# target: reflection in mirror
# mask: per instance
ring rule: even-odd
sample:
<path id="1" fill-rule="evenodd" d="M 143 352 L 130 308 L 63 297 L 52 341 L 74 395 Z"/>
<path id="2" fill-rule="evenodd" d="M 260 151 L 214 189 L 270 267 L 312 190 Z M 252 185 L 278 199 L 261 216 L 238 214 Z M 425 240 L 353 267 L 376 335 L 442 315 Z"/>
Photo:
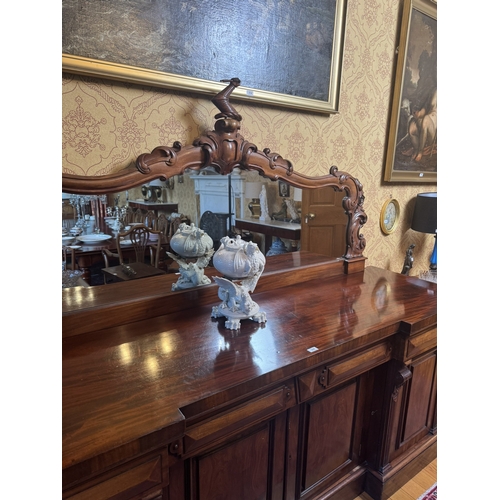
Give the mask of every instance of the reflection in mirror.
<path id="1" fill-rule="evenodd" d="M 144 213 L 152 209 L 157 215 L 164 213 L 167 217 L 174 213 L 181 213 L 198 226 L 202 216 L 207 210 L 225 215 L 231 212 L 230 226 L 226 229 L 235 228 L 236 219 L 258 219 L 260 215 L 260 204 L 259 197 L 262 185 L 265 185 L 267 201 L 272 220 L 300 224 L 302 189 L 290 187 L 285 196 L 279 192 L 277 184 L 260 177 L 257 172 L 246 172 L 242 175 L 238 173 L 228 176 L 220 175 L 210 169 L 188 172 L 182 183 L 178 183 L 174 178 L 164 181 L 157 179 L 149 183 L 120 192 L 103 195 L 78 195 L 63 193 L 62 200 L 62 210 L 63 228 L 69 230 L 75 227 L 82 227 L 87 232 L 89 227 L 88 218 L 96 219 L 95 230 L 105 230 L 98 221 L 111 217 L 115 218 L 117 214 L 124 220 L 126 208 L 138 209 Z M 250 184 L 254 191 L 247 191 Z M 253 214 L 258 210 L 257 217 Z M 256 189 L 258 194 L 253 195 Z"/>
<path id="2" fill-rule="evenodd" d="M 75 257 L 91 285 L 101 285 L 101 246 L 82 245 L 76 238 L 81 234 L 88 234 L 93 231 L 108 233 L 114 236 L 131 224 L 144 221 L 148 213 L 171 222 L 172 218 L 181 217 L 183 221 L 192 222 L 199 227 L 203 213 L 212 212 L 222 219 L 222 228 L 205 224 L 204 228 L 212 238 L 217 249 L 221 237 L 227 234 L 240 235 L 247 241 L 254 241 L 268 258 L 283 253 L 301 250 L 304 230 L 308 239 L 305 249 L 333 257 L 341 257 L 345 249 L 345 235 L 347 218 L 341 204 L 344 195 L 329 188 L 316 190 L 302 189 L 289 185 L 286 191 L 278 183 L 264 178 L 254 171 L 234 173 L 230 176 L 218 174 L 211 169 L 185 172 L 182 184 L 174 177 L 167 181 L 158 179 L 130 189 L 105 195 L 83 195 L 63 194 L 63 228 L 68 236 L 76 237 L 66 244 L 80 245 Z M 260 194 L 264 185 L 270 221 L 260 220 Z M 304 227 L 303 198 L 318 215 Z M 326 213 L 331 196 L 339 203 L 333 216 Z M 172 272 L 178 271 L 174 261 L 164 262 Z M 152 187 L 158 190 L 154 200 L 143 197 L 152 192 Z M 81 228 L 81 233 L 71 232 L 76 228 Z"/>
<path id="3" fill-rule="evenodd" d="M 107 203 L 105 221 L 99 221 L 99 228 L 105 227 L 108 217 L 116 218 L 114 230 L 133 222 L 138 212 L 149 225 L 161 216 L 173 220 L 182 216 L 201 227 L 205 218 L 211 222 L 207 227 L 219 226 L 222 236 L 234 232 L 247 238 L 260 239 L 259 245 L 266 255 L 272 250 L 277 253 L 300 249 L 335 257 L 342 256 L 347 273 L 349 267 L 359 270 L 364 264 L 363 250 L 366 242 L 360 231 L 367 219 L 363 209 L 364 195 L 361 183 L 349 174 L 331 166 L 329 174 L 314 178 L 295 172 L 291 163 L 268 149 L 260 150 L 239 134 L 241 117 L 228 101 L 232 83 L 211 101 L 220 109 L 214 129 L 195 140 L 191 146 L 182 146 L 178 141 L 172 146 L 158 146 L 150 153 L 141 154 L 134 165 L 114 174 L 90 177 L 63 174 L 63 191 L 67 193 L 93 195 L 106 195 Z M 221 235 L 209 233 L 216 242 Z M 260 183 L 260 191 L 257 199 L 257 190 L 254 183 Z"/>
<path id="4" fill-rule="evenodd" d="M 62 192 L 62 222 L 63 236 L 67 233 L 89 234 L 94 233 L 100 233 L 103 228 L 102 222 L 108 202 L 108 197 L 104 195 L 76 194 L 71 194 Z"/>
<path id="5" fill-rule="evenodd" d="M 266 222 L 271 226 L 275 224 L 300 230 L 302 219 L 302 189 L 283 183 L 279 184 L 260 177 L 257 172 L 234 173 L 230 176 L 224 176 L 216 173 L 209 169 L 199 171 L 188 172 L 183 183 L 176 183 L 174 178 L 164 181 L 158 179 L 142 186 L 121 192 L 104 195 L 76 195 L 63 193 L 63 228 L 69 231 L 74 228 L 82 228 L 84 234 L 88 234 L 89 230 L 106 231 L 106 222 L 115 221 L 117 217 L 122 221 L 121 230 L 130 222 L 139 222 L 141 218 L 127 219 L 126 207 L 130 207 L 135 211 L 144 215 L 151 209 L 157 215 L 164 214 L 169 217 L 178 213 L 183 215 L 198 226 L 204 213 L 208 211 L 225 216 L 226 228 L 228 233 L 244 234 L 259 244 L 262 251 L 269 252 L 265 247 L 266 236 L 256 230 L 265 221 L 259 221 L 261 210 L 259 196 L 264 185 L 270 219 Z M 283 245 L 283 251 L 300 250 L 300 240 L 282 237 L 278 239 Z M 254 225 L 254 230 L 237 230 L 242 224 L 241 220 Z M 289 186 L 287 192 L 280 188 L 282 184 Z M 346 216 L 342 212 L 341 217 L 344 222 L 345 231 Z M 156 192 L 153 199 L 149 196 L 154 188 Z M 271 236 L 271 240 L 275 242 L 278 237 Z M 89 218 L 96 221 L 91 226 Z M 343 250 L 335 256 L 341 257 Z M 231 213 L 231 219 L 226 215 Z"/>

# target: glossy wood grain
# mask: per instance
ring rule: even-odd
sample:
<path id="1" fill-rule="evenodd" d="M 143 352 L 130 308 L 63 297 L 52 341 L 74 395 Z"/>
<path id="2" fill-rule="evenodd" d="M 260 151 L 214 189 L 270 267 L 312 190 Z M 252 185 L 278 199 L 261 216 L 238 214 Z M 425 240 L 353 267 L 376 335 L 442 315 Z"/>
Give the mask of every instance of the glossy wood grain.
<path id="1" fill-rule="evenodd" d="M 167 311 L 173 312 L 186 310 L 206 304 L 214 304 L 218 302 L 218 287 L 214 284 L 172 292 L 172 285 L 178 278 L 174 271 L 165 276 L 149 278 L 132 286 L 122 283 L 117 283 L 110 286 L 96 286 L 89 289 L 75 288 L 62 291 L 62 308 L 63 336 L 71 336 L 144 319 L 163 314 Z M 298 281 L 306 281 L 344 274 L 344 264 L 342 260 L 332 261 L 323 256 L 307 252 L 294 252 L 267 258 L 265 271 L 258 283 L 257 291 L 271 290 L 287 286 Z M 213 267 L 205 269 L 205 274 L 212 278 L 219 273 Z"/>
<path id="2" fill-rule="evenodd" d="M 88 333 L 64 338 L 62 342 L 63 403 L 63 479 L 68 485 L 80 476 L 135 456 L 162 444 L 166 445 L 183 434 L 187 421 L 222 405 L 239 404 L 259 391 L 272 389 L 273 385 L 330 360 L 355 352 L 395 334 L 403 322 L 412 322 L 418 317 L 421 323 L 436 321 L 436 285 L 369 267 L 362 273 L 328 277 L 255 293 L 253 297 L 267 314 L 268 322 L 260 325 L 249 320 L 242 321 L 240 332 L 227 331 L 222 320 L 211 319 L 212 303 Z M 381 277 L 390 284 L 386 307 L 381 312 L 372 299 Z M 121 304 L 126 309 L 126 299 Z"/>

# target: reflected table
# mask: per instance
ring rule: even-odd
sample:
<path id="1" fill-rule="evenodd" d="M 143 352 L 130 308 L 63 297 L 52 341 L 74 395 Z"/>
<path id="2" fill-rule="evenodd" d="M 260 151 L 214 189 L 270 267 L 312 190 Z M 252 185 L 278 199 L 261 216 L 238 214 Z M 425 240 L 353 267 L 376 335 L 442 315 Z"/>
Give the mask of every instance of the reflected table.
<path id="1" fill-rule="evenodd" d="M 137 262 L 126 265 L 120 265 L 104 268 L 102 270 L 106 282 L 108 278 L 112 278 L 118 281 L 127 281 L 137 279 L 166 274 L 165 271 L 145 263 Z"/>
<path id="2" fill-rule="evenodd" d="M 246 218 L 244 219 L 236 218 L 235 223 L 236 228 L 253 232 L 259 233 L 264 235 L 264 253 L 267 254 L 272 244 L 272 237 L 289 239 L 296 243 L 301 237 L 301 225 L 296 223 L 287 222 L 272 220 L 266 221 L 262 221 L 258 219 L 252 219 Z"/>
<path id="3" fill-rule="evenodd" d="M 154 211 L 156 217 L 160 211 L 170 214 L 174 212 L 178 212 L 178 204 L 176 203 L 149 202 L 140 200 L 130 201 L 129 204 L 130 208 L 139 209 L 145 213 L 150 210 Z"/>
<path id="4" fill-rule="evenodd" d="M 79 269 L 83 270 L 83 278 L 92 285 L 90 269 L 92 265 L 102 265 L 103 261 L 102 250 L 107 249 L 115 254 L 117 250 L 115 237 L 96 244 L 82 243 L 76 240 L 75 243 L 82 246 L 75 250 L 75 259 Z M 135 252 L 132 246 L 127 247 L 125 246 L 121 248 L 125 259 L 135 256 Z M 162 248 L 167 248 L 168 243 L 166 236 L 162 234 Z"/>

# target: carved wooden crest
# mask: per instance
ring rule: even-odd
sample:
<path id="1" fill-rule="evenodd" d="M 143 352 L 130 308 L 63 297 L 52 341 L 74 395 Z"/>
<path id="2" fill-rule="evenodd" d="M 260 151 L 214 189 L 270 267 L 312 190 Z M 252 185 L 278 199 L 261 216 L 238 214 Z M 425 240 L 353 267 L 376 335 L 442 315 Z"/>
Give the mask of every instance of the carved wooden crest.
<path id="1" fill-rule="evenodd" d="M 362 184 L 347 172 L 338 171 L 337 167 L 332 166 L 326 176 L 311 177 L 295 172 L 291 162 L 272 152 L 268 149 L 259 150 L 257 146 L 245 140 L 239 132 L 242 118 L 229 101 L 231 93 L 240 83 L 238 77 L 223 81 L 229 84 L 211 100 L 220 112 L 215 116 L 216 120 L 214 130 L 198 138 L 189 146 L 182 146 L 180 142 L 176 142 L 171 146 L 158 146 L 150 153 L 141 154 L 136 160 L 136 164 L 117 173 L 103 176 L 79 176 L 63 174 L 62 185 L 63 192 L 98 194 L 126 190 L 161 177 L 167 179 L 176 175 L 182 175 L 186 169 L 199 170 L 209 166 L 224 175 L 230 174 L 235 167 L 244 170 L 256 170 L 261 175 L 274 181 L 283 180 L 295 187 L 303 189 L 311 189 L 329 186 L 338 191 L 344 191 L 343 206 L 348 216 L 346 231 L 346 251 L 343 257 L 348 260 L 364 258 L 363 253 L 366 243 L 364 237 L 360 232 L 367 219 L 363 207 L 364 197 Z"/>

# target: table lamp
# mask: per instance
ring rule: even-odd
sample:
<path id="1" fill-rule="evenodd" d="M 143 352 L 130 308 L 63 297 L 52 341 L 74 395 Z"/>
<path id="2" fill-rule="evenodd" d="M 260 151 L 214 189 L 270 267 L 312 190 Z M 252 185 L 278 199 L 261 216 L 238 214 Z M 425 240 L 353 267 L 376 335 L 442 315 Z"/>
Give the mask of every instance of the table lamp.
<path id="1" fill-rule="evenodd" d="M 250 216 L 253 218 L 259 218 L 261 214 L 261 210 L 260 201 L 259 197 L 261 189 L 261 182 L 245 182 L 245 198 L 249 198 L 253 200 L 247 205 L 252 215 Z"/>
<path id="2" fill-rule="evenodd" d="M 433 251 L 430 258 L 430 271 L 437 272 L 437 192 L 429 192 L 427 193 L 421 193 L 417 195 L 411 227 L 413 230 L 424 233 L 435 235 L 435 242 Z"/>

